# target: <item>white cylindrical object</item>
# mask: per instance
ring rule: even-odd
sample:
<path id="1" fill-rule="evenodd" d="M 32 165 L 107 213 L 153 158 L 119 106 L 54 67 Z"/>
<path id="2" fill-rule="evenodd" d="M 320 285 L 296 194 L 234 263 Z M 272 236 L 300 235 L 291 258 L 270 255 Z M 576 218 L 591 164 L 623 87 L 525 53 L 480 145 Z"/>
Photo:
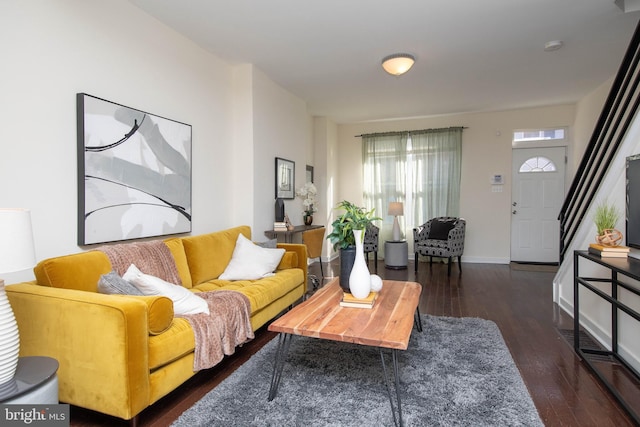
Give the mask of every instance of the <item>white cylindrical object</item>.
<path id="1" fill-rule="evenodd" d="M 4 285 L 4 281 L 0 278 L 0 384 L 3 384 L 13 379 L 17 367 L 19 354 L 19 336 L 17 324 L 10 304 L 5 291 Z"/>

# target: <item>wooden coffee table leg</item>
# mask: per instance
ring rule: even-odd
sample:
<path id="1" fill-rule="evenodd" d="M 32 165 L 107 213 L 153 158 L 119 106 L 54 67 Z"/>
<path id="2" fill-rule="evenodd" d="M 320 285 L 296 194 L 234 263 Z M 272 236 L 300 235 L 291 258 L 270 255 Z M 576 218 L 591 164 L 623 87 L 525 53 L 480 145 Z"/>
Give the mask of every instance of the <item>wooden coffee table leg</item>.
<path id="1" fill-rule="evenodd" d="M 272 377 L 268 400 L 271 401 L 276 397 L 286 357 L 292 339 L 292 335 L 287 333 L 280 333 L 278 336 L 278 346 L 276 352 Z"/>
<path id="2" fill-rule="evenodd" d="M 391 349 L 395 382 L 396 396 L 398 411 L 399 426 L 402 427 L 404 426 L 402 414 L 401 396 L 400 387 L 398 366 L 396 349 Z M 389 378 L 387 371 L 383 349 L 380 347 L 380 353 L 384 376 L 391 407 L 394 423 L 394 425 L 398 426 L 398 421 L 396 418 L 396 412 L 393 400 Z"/>

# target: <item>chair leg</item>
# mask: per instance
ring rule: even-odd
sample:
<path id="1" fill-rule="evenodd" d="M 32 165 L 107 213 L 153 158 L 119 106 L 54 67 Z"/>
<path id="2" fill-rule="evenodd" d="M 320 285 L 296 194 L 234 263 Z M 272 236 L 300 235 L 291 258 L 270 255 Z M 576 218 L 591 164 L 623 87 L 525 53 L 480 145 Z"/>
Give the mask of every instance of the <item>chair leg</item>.
<path id="1" fill-rule="evenodd" d="M 378 264 L 377 251 L 374 251 L 374 259 L 375 269 L 375 273 L 379 272 L 378 271 Z"/>
<path id="2" fill-rule="evenodd" d="M 451 272 L 452 257 L 448 257 L 448 276 L 450 276 Z"/>
<path id="3" fill-rule="evenodd" d="M 417 272 L 418 270 L 418 259 L 419 257 L 418 252 L 415 252 L 414 255 L 414 271 Z"/>
<path id="4" fill-rule="evenodd" d="M 324 274 L 323 270 L 322 261 L 320 257 L 319 259 L 320 267 L 322 280 L 324 280 Z"/>
<path id="5" fill-rule="evenodd" d="M 429 256 L 429 263 L 431 267 L 432 264 L 432 256 Z"/>
<path id="6" fill-rule="evenodd" d="M 458 256 L 458 264 L 460 273 L 462 272 L 461 263 L 461 256 Z"/>

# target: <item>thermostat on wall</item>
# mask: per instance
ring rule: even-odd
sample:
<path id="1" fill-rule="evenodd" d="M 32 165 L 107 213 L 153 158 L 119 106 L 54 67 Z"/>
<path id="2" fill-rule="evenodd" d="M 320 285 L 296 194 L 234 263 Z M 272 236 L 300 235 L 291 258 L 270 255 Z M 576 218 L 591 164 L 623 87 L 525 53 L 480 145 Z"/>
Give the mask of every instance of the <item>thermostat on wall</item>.
<path id="1" fill-rule="evenodd" d="M 494 185 L 503 185 L 504 183 L 504 179 L 502 174 L 493 174 L 491 178 L 491 184 Z"/>

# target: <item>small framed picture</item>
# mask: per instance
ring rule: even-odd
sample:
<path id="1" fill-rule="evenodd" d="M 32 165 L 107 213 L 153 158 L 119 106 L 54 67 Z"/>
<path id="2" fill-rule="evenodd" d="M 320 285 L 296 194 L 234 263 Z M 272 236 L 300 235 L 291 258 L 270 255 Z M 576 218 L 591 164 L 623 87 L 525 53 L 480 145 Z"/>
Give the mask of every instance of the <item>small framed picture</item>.
<path id="1" fill-rule="evenodd" d="M 283 199 L 295 199 L 295 163 L 289 160 L 277 157 L 275 159 L 275 197 Z"/>
<path id="2" fill-rule="evenodd" d="M 314 183 L 314 167 L 309 165 L 306 165 L 306 182 Z"/>

